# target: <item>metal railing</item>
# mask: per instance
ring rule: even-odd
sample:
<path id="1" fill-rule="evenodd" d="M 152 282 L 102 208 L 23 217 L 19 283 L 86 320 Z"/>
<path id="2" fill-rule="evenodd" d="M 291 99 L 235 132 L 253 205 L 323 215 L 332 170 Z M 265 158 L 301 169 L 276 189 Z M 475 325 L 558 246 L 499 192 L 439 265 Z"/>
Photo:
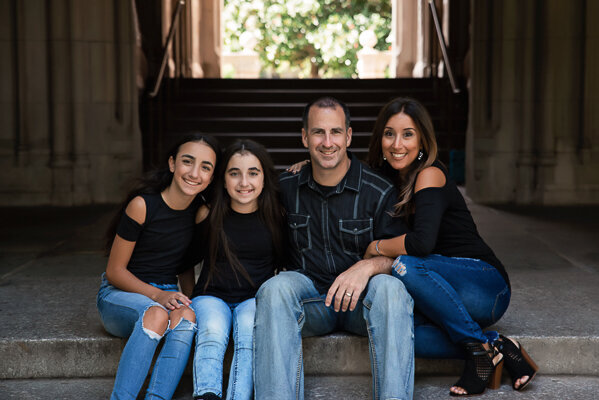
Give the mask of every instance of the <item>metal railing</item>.
<path id="1" fill-rule="evenodd" d="M 168 61 L 169 51 L 170 47 L 171 47 L 176 27 L 182 7 L 185 5 L 185 0 L 178 0 L 175 11 L 174 11 L 172 16 L 170 28 L 167 37 L 163 53 L 162 61 L 160 69 L 153 89 L 149 96 L 153 98 L 158 94 Z"/>
<path id="2" fill-rule="evenodd" d="M 453 93 L 460 93 L 460 89 L 457 87 L 456 83 L 447 52 L 447 49 L 444 36 L 442 31 L 437 12 L 436 7 L 433 0 L 428 0 L 429 5 L 434 23 L 437 36 L 441 49 L 444 61 L 450 82 L 452 89 Z"/>

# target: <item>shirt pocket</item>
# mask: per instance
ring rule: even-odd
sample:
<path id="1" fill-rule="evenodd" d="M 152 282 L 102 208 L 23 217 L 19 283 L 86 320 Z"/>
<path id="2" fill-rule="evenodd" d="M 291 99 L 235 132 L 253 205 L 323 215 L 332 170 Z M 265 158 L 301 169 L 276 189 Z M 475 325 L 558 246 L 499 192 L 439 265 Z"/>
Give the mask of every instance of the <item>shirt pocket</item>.
<path id="1" fill-rule="evenodd" d="M 295 245 L 298 250 L 303 251 L 310 250 L 312 246 L 311 239 L 311 235 L 309 225 L 310 215 L 293 214 L 289 213 L 288 216 L 288 222 L 292 238 Z"/>
<path id="2" fill-rule="evenodd" d="M 372 219 L 353 219 L 339 220 L 339 227 L 343 251 L 349 254 L 356 255 L 361 258 L 368 245 L 373 241 L 373 220 Z"/>

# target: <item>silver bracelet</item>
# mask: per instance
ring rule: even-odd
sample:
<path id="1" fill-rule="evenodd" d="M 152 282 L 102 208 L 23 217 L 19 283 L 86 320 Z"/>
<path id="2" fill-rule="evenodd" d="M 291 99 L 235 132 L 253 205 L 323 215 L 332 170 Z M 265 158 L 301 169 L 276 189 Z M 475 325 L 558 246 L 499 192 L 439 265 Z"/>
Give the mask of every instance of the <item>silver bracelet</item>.
<path id="1" fill-rule="evenodd" d="M 379 243 L 380 243 L 382 239 L 380 239 L 376 242 L 375 247 L 376 251 L 380 256 L 384 256 L 381 253 L 379 249 Z"/>

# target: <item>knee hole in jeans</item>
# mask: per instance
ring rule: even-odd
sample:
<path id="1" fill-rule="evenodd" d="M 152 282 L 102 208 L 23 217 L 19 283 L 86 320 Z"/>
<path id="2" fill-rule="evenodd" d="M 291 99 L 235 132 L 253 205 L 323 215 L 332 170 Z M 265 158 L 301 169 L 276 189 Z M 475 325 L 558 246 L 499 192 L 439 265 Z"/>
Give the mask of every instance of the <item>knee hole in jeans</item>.
<path id="1" fill-rule="evenodd" d="M 158 306 L 150 306 L 145 312 L 143 316 L 142 322 L 142 326 L 145 333 L 149 336 L 154 339 L 161 339 L 169 325 L 169 316 L 166 310 Z"/>

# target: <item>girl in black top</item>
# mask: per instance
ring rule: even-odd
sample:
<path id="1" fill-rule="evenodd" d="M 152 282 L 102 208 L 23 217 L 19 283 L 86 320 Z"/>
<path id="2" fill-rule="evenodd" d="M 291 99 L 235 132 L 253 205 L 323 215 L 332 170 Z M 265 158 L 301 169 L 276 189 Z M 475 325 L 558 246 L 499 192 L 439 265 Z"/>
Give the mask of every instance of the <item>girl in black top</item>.
<path id="1" fill-rule="evenodd" d="M 263 146 L 251 140 L 238 140 L 226 149 L 217 174 L 215 198 L 202 236 L 209 238 L 203 247 L 199 242 L 198 247 L 203 248 L 204 264 L 198 281 L 193 291 L 192 306 L 197 318 L 197 330 L 194 360 L 194 399 L 222 399 L 223 360 L 231 332 L 234 343 L 234 352 L 226 395 L 227 399 L 251 399 L 253 391 L 253 371 L 252 364 L 255 294 L 262 283 L 272 276 L 283 249 L 283 210 L 279 202 L 278 184 L 272 161 Z"/>
<path id="2" fill-rule="evenodd" d="M 450 356 L 455 343 L 466 348 L 467 360 L 462 378 L 449 390 L 451 395 L 456 396 L 482 393 L 487 385 L 498 386 L 501 373 L 502 360 L 511 374 L 514 389 L 519 390 L 525 387 L 535 375 L 537 367 L 517 342 L 494 331 L 483 332 L 482 328 L 494 324 L 507 309 L 510 297 L 510 283 L 504 267 L 478 233 L 474 222 L 461 194 L 443 166 L 437 159 L 437 146 L 431 119 L 424 107 L 412 98 L 398 98 L 385 105 L 378 116 L 370 143 L 368 161 L 371 166 L 378 169 L 395 183 L 401 194 L 394 213 L 406 219 L 411 230 L 405 234 L 395 238 L 372 242 L 365 253 L 366 258 L 380 255 L 397 258 L 391 273 L 403 282 L 415 301 L 415 332 L 417 356 L 431 357 Z"/>
<path id="3" fill-rule="evenodd" d="M 188 359 L 195 331 L 195 314 L 189 306 L 194 277 L 192 269 L 181 271 L 183 257 L 192 238 L 195 224 L 203 217 L 198 211 L 202 199 L 199 195 L 210 183 L 217 160 L 218 148 L 214 138 L 198 135 L 185 137 L 169 154 L 168 163 L 164 168 L 146 174 L 141 180 L 139 186 L 130 192 L 107 233 L 107 241 L 110 252 L 108 263 L 97 298 L 97 306 L 106 330 L 116 336 L 129 338 L 121 356 L 112 394 L 113 399 L 135 399 L 145 380 L 159 342 L 165 337 L 162 349 L 156 360 L 145 399 L 167 399 L 172 397 Z M 177 287 L 178 277 L 183 293 Z"/>

